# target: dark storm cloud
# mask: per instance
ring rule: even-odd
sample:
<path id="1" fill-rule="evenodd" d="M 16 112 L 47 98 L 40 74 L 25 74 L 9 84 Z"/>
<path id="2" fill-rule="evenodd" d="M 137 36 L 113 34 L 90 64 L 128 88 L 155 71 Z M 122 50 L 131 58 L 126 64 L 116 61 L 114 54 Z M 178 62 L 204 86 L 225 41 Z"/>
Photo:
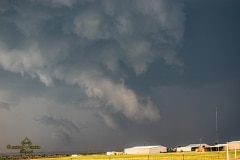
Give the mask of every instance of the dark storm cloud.
<path id="1" fill-rule="evenodd" d="M 169 65 L 182 65 L 182 62 L 177 59 L 175 49 L 183 37 L 184 27 L 184 22 L 183 5 L 179 3 L 170 3 L 166 1 L 151 1 L 149 4 L 144 1 L 133 1 L 126 3 L 115 1 L 90 1 L 82 2 L 70 1 L 67 3 L 63 1 L 51 1 L 50 4 L 44 1 L 25 1 L 23 2 L 13 2 L 3 9 L 1 16 L 1 20 L 4 24 L 0 44 L 1 48 L 0 61 L 1 66 L 6 70 L 24 75 L 27 74 L 34 78 L 38 78 L 41 82 L 47 86 L 54 86 L 54 81 L 59 80 L 71 85 L 77 84 L 83 90 L 87 96 L 95 101 L 97 100 L 104 105 L 109 107 L 113 112 L 121 112 L 129 119 L 136 121 L 142 121 L 146 119 L 153 121 L 157 120 L 159 117 L 158 109 L 152 102 L 146 99 L 144 104 L 140 101 L 140 97 L 130 88 L 124 84 L 124 71 L 121 67 L 120 62 L 133 69 L 136 75 L 140 75 L 147 71 L 148 65 L 156 58 L 161 58 Z M 9 35 L 17 38 L 16 42 L 10 42 Z M 14 35 L 11 34 L 14 29 Z M 12 28 L 4 28 L 8 26 Z"/>

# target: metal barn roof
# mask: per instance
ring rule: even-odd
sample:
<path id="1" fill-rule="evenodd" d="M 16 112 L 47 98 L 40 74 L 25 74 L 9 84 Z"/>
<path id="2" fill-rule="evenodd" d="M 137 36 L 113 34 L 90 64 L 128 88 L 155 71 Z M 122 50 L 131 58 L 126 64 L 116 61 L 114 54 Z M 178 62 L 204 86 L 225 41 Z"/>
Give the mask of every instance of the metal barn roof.
<path id="1" fill-rule="evenodd" d="M 157 145 L 155 146 L 136 146 L 131 148 L 152 148 L 159 147 L 163 147 L 165 146 Z"/>
<path id="2" fill-rule="evenodd" d="M 210 146 L 208 144 L 202 143 L 200 144 L 190 144 L 187 146 L 185 147 L 199 147 L 205 145 Z"/>

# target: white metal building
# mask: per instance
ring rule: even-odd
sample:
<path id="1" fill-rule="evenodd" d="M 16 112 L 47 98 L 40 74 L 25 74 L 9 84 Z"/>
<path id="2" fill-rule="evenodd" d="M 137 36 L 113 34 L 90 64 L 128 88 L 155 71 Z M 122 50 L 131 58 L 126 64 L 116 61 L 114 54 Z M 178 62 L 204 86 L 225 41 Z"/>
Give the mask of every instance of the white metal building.
<path id="1" fill-rule="evenodd" d="M 167 147 L 159 145 L 155 146 L 138 146 L 130 148 L 125 148 L 124 150 L 124 154 L 147 154 L 156 153 L 160 153 L 167 152 Z"/>
<path id="2" fill-rule="evenodd" d="M 226 150 L 226 148 L 227 144 L 219 144 L 215 145 L 207 147 L 207 151 L 222 151 Z"/>
<path id="3" fill-rule="evenodd" d="M 209 145 L 204 143 L 200 143 L 202 144 L 189 144 L 188 146 L 182 147 L 177 147 L 177 152 L 185 152 L 196 151 L 200 150 L 198 151 L 205 151 L 203 150 L 207 147 L 209 147 Z"/>

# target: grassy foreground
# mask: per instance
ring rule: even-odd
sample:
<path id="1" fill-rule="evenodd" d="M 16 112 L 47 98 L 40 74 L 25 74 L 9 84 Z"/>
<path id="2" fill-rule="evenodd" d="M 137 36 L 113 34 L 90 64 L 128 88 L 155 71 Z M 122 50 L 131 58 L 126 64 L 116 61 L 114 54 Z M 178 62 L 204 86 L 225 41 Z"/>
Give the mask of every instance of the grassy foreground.
<path id="1" fill-rule="evenodd" d="M 79 155 L 75 157 L 68 157 L 48 158 L 40 158 L 40 160 L 226 160 L 226 151 L 222 151 L 220 152 L 205 152 L 201 153 L 199 152 L 195 152 L 167 153 L 154 154 L 146 155 L 147 154 L 139 155 L 113 155 L 109 156 L 105 155 Z M 234 151 L 230 151 L 229 154 L 229 159 L 232 160 L 234 159 L 235 155 Z M 240 151 L 237 151 L 237 159 L 240 159 Z"/>

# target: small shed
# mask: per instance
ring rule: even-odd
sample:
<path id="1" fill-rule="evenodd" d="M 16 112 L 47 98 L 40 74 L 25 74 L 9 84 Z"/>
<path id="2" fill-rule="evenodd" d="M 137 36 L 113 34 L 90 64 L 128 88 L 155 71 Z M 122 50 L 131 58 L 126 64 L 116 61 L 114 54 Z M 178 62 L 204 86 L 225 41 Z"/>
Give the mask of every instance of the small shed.
<path id="1" fill-rule="evenodd" d="M 122 152 L 112 151 L 108 151 L 107 153 L 106 151 L 106 155 L 110 156 L 111 155 L 122 155 L 124 153 Z"/>
<path id="2" fill-rule="evenodd" d="M 157 146 L 138 146 L 129 148 L 125 148 L 124 150 L 124 154 L 145 154 L 160 153 L 167 152 L 167 147 L 159 145 L 155 145 Z"/>

